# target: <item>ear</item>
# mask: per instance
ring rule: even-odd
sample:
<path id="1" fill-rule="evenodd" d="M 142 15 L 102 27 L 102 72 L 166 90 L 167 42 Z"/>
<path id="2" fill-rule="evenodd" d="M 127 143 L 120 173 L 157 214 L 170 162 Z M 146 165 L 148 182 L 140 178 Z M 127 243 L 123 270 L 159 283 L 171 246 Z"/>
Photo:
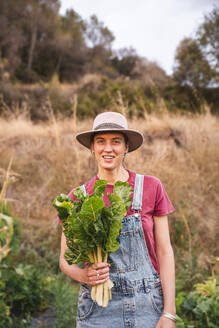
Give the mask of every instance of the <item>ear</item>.
<path id="1" fill-rule="evenodd" d="M 90 150 L 92 155 L 94 152 L 94 148 L 93 141 L 90 145 Z"/>

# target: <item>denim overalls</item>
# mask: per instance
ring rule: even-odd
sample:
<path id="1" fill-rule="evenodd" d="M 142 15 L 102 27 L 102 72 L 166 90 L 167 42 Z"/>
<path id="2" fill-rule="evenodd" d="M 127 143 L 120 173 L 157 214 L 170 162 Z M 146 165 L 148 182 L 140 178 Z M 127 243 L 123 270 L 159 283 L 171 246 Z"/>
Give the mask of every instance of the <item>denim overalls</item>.
<path id="1" fill-rule="evenodd" d="M 144 175 L 136 175 L 132 207 L 134 214 L 124 218 L 121 232 L 119 236 L 120 246 L 116 252 L 110 254 L 109 258 L 113 263 L 110 269 L 110 278 L 114 284 L 112 291 L 112 299 L 105 308 L 98 306 L 91 298 L 91 288 L 85 285 L 81 286 L 79 295 L 77 319 L 77 328 L 134 328 L 155 328 L 163 309 L 163 297 L 160 279 L 151 262 L 148 252 L 142 227 L 140 212 L 142 208 L 143 178 L 144 180 Z"/>

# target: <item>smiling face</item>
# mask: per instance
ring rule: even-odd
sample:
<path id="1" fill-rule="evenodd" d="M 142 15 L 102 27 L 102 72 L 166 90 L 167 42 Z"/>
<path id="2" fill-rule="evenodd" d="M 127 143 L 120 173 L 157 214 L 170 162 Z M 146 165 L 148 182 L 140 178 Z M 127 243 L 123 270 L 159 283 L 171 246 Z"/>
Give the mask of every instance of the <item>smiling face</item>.
<path id="1" fill-rule="evenodd" d="M 93 141 L 91 145 L 91 149 L 95 154 L 95 155 L 98 165 L 99 170 L 113 170 L 120 169 L 122 166 L 123 161 L 125 153 L 128 151 L 128 147 L 126 143 L 125 144 L 125 139 L 122 133 L 103 133 L 99 134 L 96 134 Z"/>

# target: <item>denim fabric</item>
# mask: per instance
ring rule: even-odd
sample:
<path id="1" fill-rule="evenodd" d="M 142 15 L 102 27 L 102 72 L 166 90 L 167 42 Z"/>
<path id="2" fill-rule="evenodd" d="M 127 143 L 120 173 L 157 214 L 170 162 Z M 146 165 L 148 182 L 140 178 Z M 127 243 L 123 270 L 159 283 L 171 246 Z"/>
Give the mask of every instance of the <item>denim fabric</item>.
<path id="1" fill-rule="evenodd" d="M 77 328 L 123 328 L 133 327 L 138 328 L 155 328 L 158 321 L 163 310 L 163 297 L 160 279 L 151 262 L 148 252 L 142 227 L 140 213 L 136 213 L 124 218 L 121 232 L 118 238 L 120 245 L 119 249 L 115 252 L 110 254 L 109 260 L 113 262 L 110 269 L 110 278 L 114 284 L 112 291 L 112 299 L 106 308 L 101 307 L 92 301 L 91 296 L 91 289 L 85 285 L 81 286 L 79 295 L 77 321 Z M 143 179 L 144 177 L 140 175 L 136 175 L 135 185 L 132 208 L 138 212 L 141 208 Z"/>

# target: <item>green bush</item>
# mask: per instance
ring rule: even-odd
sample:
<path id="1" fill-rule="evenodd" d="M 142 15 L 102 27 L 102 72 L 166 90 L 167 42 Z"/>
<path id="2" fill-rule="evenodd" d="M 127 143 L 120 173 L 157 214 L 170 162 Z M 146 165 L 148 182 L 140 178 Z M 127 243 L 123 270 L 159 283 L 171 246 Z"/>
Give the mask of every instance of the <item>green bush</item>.
<path id="1" fill-rule="evenodd" d="M 112 110 L 117 112 L 123 105 L 127 111 L 127 115 L 130 117 L 135 116 L 142 117 L 145 111 L 150 112 L 152 108 L 151 106 L 152 100 L 147 97 L 144 90 L 143 85 L 138 81 L 127 81 L 123 80 L 117 81 L 111 80 L 107 78 L 102 78 L 101 82 L 97 87 L 94 83 L 90 82 L 86 84 L 80 89 L 79 93 L 78 104 L 78 108 L 77 113 L 80 118 L 84 118 L 88 116 L 93 117 L 104 109 Z"/>
<path id="2" fill-rule="evenodd" d="M 177 324 L 177 328 L 185 327 L 186 328 L 217 328 L 219 320 L 219 288 L 216 283 L 216 279 L 209 279 L 200 284 L 196 284 L 194 290 L 187 294 L 185 292 L 181 292 L 177 295 L 176 302 L 177 308 L 177 312 L 181 317 L 183 321 Z"/>
<path id="3" fill-rule="evenodd" d="M 51 305 L 54 306 L 55 316 L 55 321 L 54 328 L 72 328 L 76 327 L 76 322 L 75 322 L 77 311 L 78 292 L 79 288 L 79 284 L 74 284 L 71 280 L 66 278 L 63 274 L 59 274 L 56 279 L 52 281 L 49 288 L 50 292 L 51 300 Z"/>
<path id="4" fill-rule="evenodd" d="M 44 281 L 44 277 L 37 267 L 26 264 L 22 264 L 16 265 L 16 254 L 18 251 L 20 240 L 20 227 L 18 221 L 11 217 L 10 208 L 8 204 L 3 201 L 0 205 L 0 249 L 1 253 L 0 270 L 0 327 L 9 327 L 7 328 L 24 327 L 29 322 L 31 317 L 30 314 L 46 307 L 45 301 L 47 294 L 47 289 Z M 5 247 L 7 247 L 8 253 L 4 252 Z"/>
<path id="5" fill-rule="evenodd" d="M 13 218 L 12 221 L 12 229 L 13 233 L 12 235 L 11 233 L 9 246 L 11 249 L 12 256 L 13 255 L 17 254 L 19 247 L 20 243 L 21 231 L 21 227 L 19 221 L 15 218 Z M 0 204 L 0 213 L 1 213 L 11 218 L 11 210 L 9 204 L 3 202 L 1 203 Z M 6 232 L 1 232 L 0 237 L 0 241 L 1 245 L 4 245 L 5 244 Z M 4 219 L 2 218 L 1 217 L 0 224 L 0 229 L 4 227 L 6 223 Z M 6 259 L 9 260 L 9 258 Z"/>
<path id="6" fill-rule="evenodd" d="M 11 313 L 16 315 L 20 315 L 28 313 L 32 313 L 36 311 L 36 309 L 42 308 L 44 304 L 44 288 L 43 277 L 40 273 L 38 269 L 30 265 L 26 264 L 21 264 L 15 267 L 7 266 L 2 267 L 2 279 L 5 283 L 5 287 L 7 294 L 7 303 L 11 309 Z"/>

